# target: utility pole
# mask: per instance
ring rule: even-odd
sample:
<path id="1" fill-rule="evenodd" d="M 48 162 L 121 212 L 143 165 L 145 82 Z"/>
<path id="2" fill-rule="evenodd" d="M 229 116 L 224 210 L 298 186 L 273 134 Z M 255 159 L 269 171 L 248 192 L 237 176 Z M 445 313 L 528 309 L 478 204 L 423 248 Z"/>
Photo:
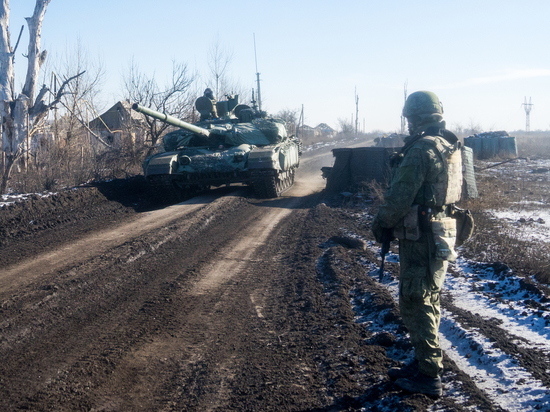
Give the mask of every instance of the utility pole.
<path id="1" fill-rule="evenodd" d="M 303 138 L 304 117 L 304 105 L 302 104 L 301 112 L 299 120 L 298 119 L 298 124 L 297 137 L 299 137 Z M 298 134 L 298 129 L 300 132 L 300 134 Z"/>
<path id="2" fill-rule="evenodd" d="M 357 137 L 358 131 L 358 104 L 359 98 L 357 94 L 357 89 L 355 86 L 355 101 L 356 107 L 355 124 L 355 134 Z"/>
<path id="3" fill-rule="evenodd" d="M 405 116 L 404 118 L 401 114 L 401 134 L 404 135 L 405 133 L 406 121 Z M 404 85 L 404 103 L 406 102 L 407 96 L 407 91 L 408 81 L 407 79 Z"/>
<path id="4" fill-rule="evenodd" d="M 529 133 L 530 133 L 530 113 L 532 109 L 532 106 L 534 106 L 531 102 L 531 96 L 528 104 L 525 96 L 524 100 L 524 103 L 521 105 L 525 107 L 524 108 L 526 113 L 526 132 Z"/>
<path id="5" fill-rule="evenodd" d="M 259 110 L 261 113 L 261 101 L 260 82 L 260 73 L 258 72 L 257 59 L 256 51 L 255 32 L 254 35 L 254 42 L 255 62 L 256 66 L 257 86 L 257 97 Z"/>

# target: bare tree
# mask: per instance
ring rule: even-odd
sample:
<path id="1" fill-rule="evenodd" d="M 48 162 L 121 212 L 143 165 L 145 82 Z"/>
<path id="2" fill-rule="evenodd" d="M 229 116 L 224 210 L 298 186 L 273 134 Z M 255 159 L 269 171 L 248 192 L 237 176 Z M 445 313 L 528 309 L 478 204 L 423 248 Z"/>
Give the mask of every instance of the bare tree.
<path id="1" fill-rule="evenodd" d="M 188 69 L 186 64 L 173 61 L 171 80 L 162 88 L 158 85 L 154 74 L 149 77 L 142 73 L 134 61 L 132 60 L 128 73 L 124 78 L 124 92 L 127 98 L 130 102 L 139 104 L 152 109 L 183 120 L 191 120 L 193 112 L 194 96 L 191 91 L 191 87 L 194 81 L 194 75 L 188 74 Z M 151 153 L 160 137 L 170 125 L 157 121 L 146 116 L 147 128 L 146 133 L 151 143 L 148 152 Z"/>
<path id="2" fill-rule="evenodd" d="M 465 128 L 463 127 L 462 123 L 456 122 L 458 123 L 453 123 L 450 129 L 451 130 L 455 133 L 454 134 L 458 136 L 458 137 L 462 137 L 463 136 L 465 132 Z"/>
<path id="3" fill-rule="evenodd" d="M 298 114 L 299 110 L 297 109 L 290 109 L 286 108 L 286 109 L 281 110 L 274 116 L 281 119 L 283 119 L 286 123 L 286 127 L 287 133 L 291 134 L 291 135 L 296 133 L 296 130 L 298 118 Z"/>
<path id="4" fill-rule="evenodd" d="M 17 97 L 14 87 L 15 80 L 14 65 L 15 52 L 18 45 L 21 33 L 14 47 L 11 46 L 9 27 L 9 0 L 0 0 L 0 110 L 3 142 L 2 147 L 5 157 L 5 166 L 0 185 L 0 193 L 5 193 L 12 169 L 16 161 L 28 150 L 27 139 L 43 126 L 49 110 L 57 105 L 65 93 L 66 88 L 70 81 L 80 76 L 80 74 L 67 78 L 53 95 L 53 99 L 46 104 L 46 96 L 50 91 L 44 84 L 36 97 L 37 83 L 41 67 L 45 60 L 47 55 L 46 51 L 40 52 L 41 28 L 46 9 L 51 0 L 36 0 L 34 14 L 26 19 L 29 31 L 29 41 L 27 57 L 28 63 L 26 78 L 22 91 Z"/>
<path id="5" fill-rule="evenodd" d="M 469 135 L 474 135 L 482 132 L 483 130 L 479 123 L 473 120 L 475 119 L 470 118 L 468 126 L 464 129 L 464 133 L 465 132 Z"/>
<path id="6" fill-rule="evenodd" d="M 105 76 L 105 71 L 103 63 L 101 59 L 91 60 L 87 51 L 83 46 L 79 38 L 72 49 L 67 49 L 57 66 L 56 72 L 60 74 L 63 79 L 67 79 L 73 73 L 82 73 L 82 75 L 73 81 L 68 87 L 69 92 L 63 96 L 61 102 L 66 109 L 72 114 L 76 115 L 83 124 L 88 120 L 85 111 L 85 107 L 95 112 L 101 111 L 104 107 L 99 107 L 98 99 Z"/>
<path id="7" fill-rule="evenodd" d="M 88 52 L 82 45 L 79 38 L 72 49 L 68 48 L 57 63 L 56 71 L 62 79 L 67 79 L 73 73 L 84 73 L 67 86 L 68 93 L 61 97 L 60 103 L 63 107 L 59 114 L 63 115 L 63 122 L 59 122 L 57 114 L 54 127 L 56 150 L 52 151 L 51 155 L 57 154 L 57 158 L 51 158 L 51 167 L 59 169 L 62 165 L 67 175 L 76 172 L 75 179 L 87 180 L 86 174 L 91 172 L 91 166 L 88 162 L 84 162 L 84 158 L 89 159 L 93 157 L 92 152 L 96 146 L 91 140 L 95 138 L 104 146 L 109 146 L 101 137 L 87 130 L 87 126 L 90 116 L 95 116 L 101 109 L 98 105 L 97 101 L 103 81 L 105 73 L 103 64 L 100 59 L 94 60 L 90 59 Z M 59 83 L 63 82 L 57 76 L 53 75 L 52 83 Z"/>
<path id="8" fill-rule="evenodd" d="M 230 92 L 226 89 L 226 73 L 233 58 L 233 52 L 222 48 L 218 39 L 211 46 L 208 53 L 208 65 L 215 90 L 215 96 L 218 100 L 222 96 Z"/>
<path id="9" fill-rule="evenodd" d="M 347 119 L 338 118 L 338 124 L 340 129 L 340 133 L 346 135 L 350 135 L 354 134 L 354 128 L 353 121 L 351 121 Z"/>
<path id="10" fill-rule="evenodd" d="M 239 82 L 228 75 L 231 64 L 233 60 L 233 52 L 229 49 L 222 47 L 218 39 L 211 45 L 208 53 L 208 58 L 207 62 L 209 70 L 209 76 L 205 79 L 206 86 L 214 89 L 216 99 L 220 100 L 227 95 L 239 95 L 241 103 L 250 100 L 250 91 Z"/>

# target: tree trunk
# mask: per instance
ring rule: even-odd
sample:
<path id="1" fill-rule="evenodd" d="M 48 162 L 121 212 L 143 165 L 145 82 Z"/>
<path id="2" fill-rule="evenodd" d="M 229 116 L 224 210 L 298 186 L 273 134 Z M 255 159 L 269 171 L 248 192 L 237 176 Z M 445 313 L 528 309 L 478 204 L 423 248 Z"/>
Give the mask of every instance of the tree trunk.
<path id="1" fill-rule="evenodd" d="M 5 166 L 4 173 L 0 182 L 0 194 L 5 194 L 7 191 L 7 187 L 11 174 L 12 169 L 15 163 L 13 156 L 7 155 L 6 156 L 6 161 Z"/>
<path id="2" fill-rule="evenodd" d="M 41 67 L 46 57 L 46 51 L 40 53 L 41 33 L 42 22 L 46 11 L 47 6 L 51 0 L 37 0 L 36 3 L 34 12 L 32 17 L 26 19 L 28 25 L 29 31 L 28 64 L 26 80 L 22 93 L 31 99 L 33 99 L 35 95 L 37 81 Z"/>
<path id="3" fill-rule="evenodd" d="M 10 42 L 9 23 L 9 0 L 0 0 L 0 111 L 2 126 L 2 148 L 6 156 L 6 169 L 0 184 L 0 193 L 5 194 L 13 165 L 30 148 L 26 148 L 26 137 L 34 125 L 35 121 L 40 121 L 50 108 L 42 103 L 41 98 L 38 105 L 34 104 L 36 85 L 40 70 L 46 56 L 46 52 L 40 52 L 41 27 L 47 6 L 51 0 L 36 0 L 35 9 L 32 17 L 26 19 L 29 30 L 28 65 L 25 84 L 21 94 L 15 98 L 14 83 L 14 69 L 13 65 L 14 55 L 17 45 L 12 49 Z M 29 120 L 27 123 L 27 115 L 29 115 Z"/>
<path id="4" fill-rule="evenodd" d="M 9 26 L 9 0 L 1 0 L 0 11 L 0 101 L 13 100 L 15 96 L 13 88 L 14 80 L 14 70 L 13 61 L 14 51 L 13 51 L 10 43 Z"/>

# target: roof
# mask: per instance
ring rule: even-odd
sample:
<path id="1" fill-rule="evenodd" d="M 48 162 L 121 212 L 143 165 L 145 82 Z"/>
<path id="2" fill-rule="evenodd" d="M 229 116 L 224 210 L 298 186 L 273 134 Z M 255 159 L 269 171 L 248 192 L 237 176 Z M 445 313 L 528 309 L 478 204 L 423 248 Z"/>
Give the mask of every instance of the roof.
<path id="1" fill-rule="evenodd" d="M 314 129 L 324 130 L 322 131 L 330 132 L 334 132 L 335 130 L 325 123 L 321 123 Z"/>
<path id="2" fill-rule="evenodd" d="M 105 124 L 109 129 L 114 130 L 120 129 L 125 125 L 129 119 L 136 122 L 141 122 L 145 119 L 142 114 L 131 109 L 131 104 L 127 101 L 119 101 L 104 113 L 90 122 L 90 128 L 95 129 L 105 129 Z"/>

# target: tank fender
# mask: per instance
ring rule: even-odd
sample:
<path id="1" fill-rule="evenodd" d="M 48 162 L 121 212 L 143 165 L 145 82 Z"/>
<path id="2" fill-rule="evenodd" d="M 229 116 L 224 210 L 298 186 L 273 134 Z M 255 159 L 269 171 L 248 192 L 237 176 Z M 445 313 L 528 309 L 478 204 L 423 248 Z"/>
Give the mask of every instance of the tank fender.
<path id="1" fill-rule="evenodd" d="M 286 171 L 298 166 L 300 157 L 299 153 L 299 149 L 297 145 L 293 144 L 289 144 L 281 148 L 279 155 L 279 162 L 282 170 Z"/>
<path id="2" fill-rule="evenodd" d="M 145 177 L 152 175 L 167 174 L 173 174 L 176 170 L 178 166 L 178 152 L 168 152 L 153 156 L 145 161 L 143 166 L 144 168 L 144 173 Z"/>
<path id="3" fill-rule="evenodd" d="M 281 170 L 280 159 L 280 146 L 272 145 L 267 145 L 269 146 L 254 147 L 250 153 L 248 157 L 248 169 L 268 169 Z"/>

